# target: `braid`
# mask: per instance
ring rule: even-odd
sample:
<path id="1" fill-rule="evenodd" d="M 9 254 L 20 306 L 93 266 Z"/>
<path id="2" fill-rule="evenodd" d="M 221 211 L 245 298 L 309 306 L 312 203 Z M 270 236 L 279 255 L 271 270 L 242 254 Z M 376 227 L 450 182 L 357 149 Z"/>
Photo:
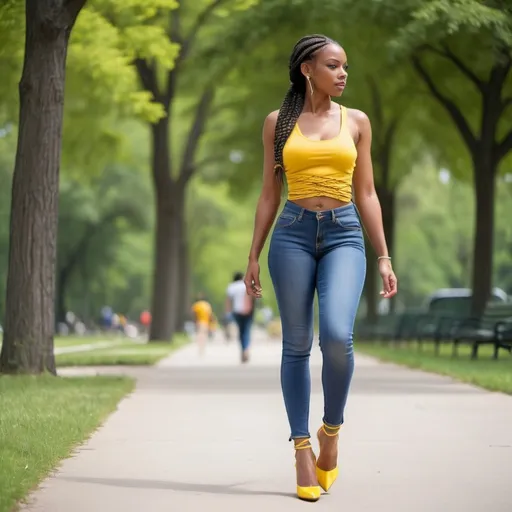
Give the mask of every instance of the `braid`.
<path id="1" fill-rule="evenodd" d="M 294 85 L 291 85 L 286 95 L 279 111 L 275 129 L 274 148 L 274 157 L 276 166 L 280 166 L 284 170 L 283 155 L 283 149 L 289 136 L 291 133 L 297 120 L 301 113 L 304 105 L 304 93 L 298 91 Z"/>
<path id="2" fill-rule="evenodd" d="M 282 181 L 284 168 L 283 157 L 283 149 L 303 109 L 306 89 L 306 80 L 300 69 L 302 63 L 312 57 L 315 52 L 334 41 L 322 35 L 316 35 L 305 36 L 296 43 L 289 61 L 289 74 L 291 85 L 286 94 L 278 114 L 275 130 L 274 145 L 274 150 L 275 170 Z"/>

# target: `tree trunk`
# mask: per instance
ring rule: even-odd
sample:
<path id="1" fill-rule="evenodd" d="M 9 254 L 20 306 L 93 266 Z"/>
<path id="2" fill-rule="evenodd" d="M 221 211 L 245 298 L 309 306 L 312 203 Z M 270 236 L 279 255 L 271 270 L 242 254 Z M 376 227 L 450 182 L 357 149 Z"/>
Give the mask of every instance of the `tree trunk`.
<path id="1" fill-rule="evenodd" d="M 173 333 L 174 320 L 172 316 L 173 312 L 169 311 L 168 300 L 171 295 L 174 278 L 171 263 L 175 257 L 174 250 L 175 227 L 173 221 L 172 188 L 172 181 L 170 177 L 169 142 L 169 135 L 168 118 L 163 118 L 158 123 L 151 125 L 152 143 L 152 163 L 153 181 L 155 189 L 156 225 L 154 253 L 154 264 L 152 304 L 151 308 L 152 320 L 149 337 L 149 341 L 159 341 L 170 340 Z"/>
<path id="2" fill-rule="evenodd" d="M 177 331 L 181 331 L 184 329 L 184 325 L 189 316 L 190 304 L 191 300 L 190 295 L 190 270 L 188 257 L 187 230 L 184 224 L 181 234 L 179 252 L 180 270 L 178 310 L 178 320 Z"/>
<path id="3" fill-rule="evenodd" d="M 173 196 L 174 213 L 173 218 L 175 233 L 175 256 L 172 262 L 173 267 L 173 271 L 176 277 L 174 283 L 169 307 L 173 308 L 174 316 L 173 333 L 182 331 L 184 327 L 183 323 L 184 319 L 184 312 L 188 309 L 188 305 L 186 295 L 186 284 L 188 280 L 188 264 L 186 260 L 188 255 L 186 249 L 186 236 L 185 209 L 185 196 L 186 184 L 181 186 L 177 182 L 174 187 Z"/>
<path id="4" fill-rule="evenodd" d="M 152 166 L 155 190 L 156 206 L 155 260 L 154 267 L 152 307 L 152 319 L 149 341 L 170 341 L 175 333 L 178 323 L 178 314 L 180 263 L 180 242 L 184 226 L 184 190 L 171 177 L 170 166 L 168 118 L 164 118 L 152 126 L 153 159 Z"/>
<path id="5" fill-rule="evenodd" d="M 152 319 L 149 341 L 170 341 L 176 328 L 176 310 L 174 297 L 179 274 L 178 251 L 178 242 L 177 224 L 172 205 L 172 194 L 165 204 L 158 204 L 162 201 L 157 199 L 156 237 L 155 242 L 155 256 L 152 305 L 151 309 Z"/>
<path id="6" fill-rule="evenodd" d="M 24 66 L 19 86 L 20 100 L 19 131 L 12 190 L 9 260 L 7 283 L 5 329 L 2 351 L 0 358 L 0 371 L 8 373 L 41 373 L 45 371 L 56 373 L 53 349 L 56 247 L 58 215 L 58 193 L 66 59 L 69 36 L 76 17 L 85 0 L 68 2 L 65 7 L 54 0 L 26 0 L 26 32 Z"/>
<path id="7" fill-rule="evenodd" d="M 476 216 L 474 245 L 473 250 L 472 289 L 473 294 L 471 308 L 471 313 L 478 316 L 484 311 L 486 303 L 490 296 L 492 285 L 493 259 L 494 217 L 495 183 L 495 171 L 489 158 L 485 154 L 479 156 L 474 164 L 474 176 L 476 207 L 475 212 Z"/>

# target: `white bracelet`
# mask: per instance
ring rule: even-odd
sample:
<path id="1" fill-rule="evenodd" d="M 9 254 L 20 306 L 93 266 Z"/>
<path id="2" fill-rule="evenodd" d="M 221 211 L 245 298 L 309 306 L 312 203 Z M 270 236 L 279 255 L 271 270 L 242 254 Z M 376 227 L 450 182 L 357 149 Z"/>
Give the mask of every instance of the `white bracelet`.
<path id="1" fill-rule="evenodd" d="M 387 259 L 391 261 L 391 257 L 387 256 L 380 256 L 376 259 L 379 261 L 382 259 Z"/>

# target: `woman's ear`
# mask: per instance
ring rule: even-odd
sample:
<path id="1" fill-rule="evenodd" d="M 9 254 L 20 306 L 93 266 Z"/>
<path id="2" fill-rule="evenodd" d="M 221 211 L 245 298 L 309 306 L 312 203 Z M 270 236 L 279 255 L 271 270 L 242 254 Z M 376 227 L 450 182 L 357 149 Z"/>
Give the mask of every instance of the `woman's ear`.
<path id="1" fill-rule="evenodd" d="M 302 73 L 305 77 L 310 76 L 311 76 L 311 67 L 308 63 L 304 62 L 301 65 L 301 71 Z"/>

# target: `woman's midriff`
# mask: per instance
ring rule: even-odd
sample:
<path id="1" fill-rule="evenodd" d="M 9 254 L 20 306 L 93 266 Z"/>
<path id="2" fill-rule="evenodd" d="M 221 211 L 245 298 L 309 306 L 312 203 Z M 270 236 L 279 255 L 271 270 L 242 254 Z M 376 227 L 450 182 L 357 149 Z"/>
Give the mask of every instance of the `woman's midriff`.
<path id="1" fill-rule="evenodd" d="M 321 197 L 316 197 L 300 199 L 296 199 L 292 201 L 294 203 L 303 208 L 314 211 L 330 210 L 333 209 L 348 205 L 350 202 L 341 201 L 328 197 L 319 196 Z"/>

